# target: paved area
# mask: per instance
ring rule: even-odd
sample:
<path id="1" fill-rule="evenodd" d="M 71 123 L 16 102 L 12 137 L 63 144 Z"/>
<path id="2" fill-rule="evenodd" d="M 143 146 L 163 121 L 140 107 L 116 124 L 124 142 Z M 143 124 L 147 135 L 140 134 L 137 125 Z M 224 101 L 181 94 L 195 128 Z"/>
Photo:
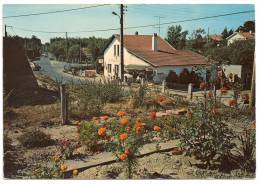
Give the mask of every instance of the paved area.
<path id="1" fill-rule="evenodd" d="M 48 76 L 55 81 L 61 82 L 62 81 L 66 83 L 72 82 L 77 83 L 79 83 L 85 80 L 100 80 L 101 78 L 101 76 L 99 76 L 95 78 L 89 78 L 76 76 L 66 73 L 63 72 L 64 66 L 68 64 L 69 63 L 57 61 L 51 60 L 47 57 L 41 57 L 40 60 L 34 61 L 36 63 L 41 66 L 41 70 L 39 72 Z"/>

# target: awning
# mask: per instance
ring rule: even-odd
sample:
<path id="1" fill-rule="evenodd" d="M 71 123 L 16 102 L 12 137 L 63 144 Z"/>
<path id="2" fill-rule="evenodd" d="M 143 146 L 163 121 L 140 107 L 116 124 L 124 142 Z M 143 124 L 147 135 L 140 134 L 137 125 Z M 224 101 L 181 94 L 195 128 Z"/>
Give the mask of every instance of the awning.
<path id="1" fill-rule="evenodd" d="M 125 68 L 127 70 L 131 70 L 146 71 L 153 71 L 153 67 L 149 66 L 141 65 L 126 65 Z"/>

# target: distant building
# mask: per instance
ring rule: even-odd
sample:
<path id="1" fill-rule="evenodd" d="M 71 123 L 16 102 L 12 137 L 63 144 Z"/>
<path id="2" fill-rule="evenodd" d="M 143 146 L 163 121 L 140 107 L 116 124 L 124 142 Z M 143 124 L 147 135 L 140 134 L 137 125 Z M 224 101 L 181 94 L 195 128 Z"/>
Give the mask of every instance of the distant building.
<path id="1" fill-rule="evenodd" d="M 137 32 L 135 35 L 124 35 L 124 58 L 125 72 L 129 73 L 133 73 L 139 76 L 142 74 L 145 78 L 150 79 L 155 76 L 163 78 L 173 71 L 178 75 L 186 68 L 187 70 L 191 71 L 197 66 L 206 65 L 206 58 L 203 56 L 194 52 L 185 50 L 177 50 L 171 46 L 168 42 L 163 39 L 156 34 L 152 35 L 140 35 L 139 36 Z M 104 50 L 104 74 L 105 78 L 110 79 L 120 78 L 120 35 L 113 35 L 111 40 Z M 205 72 L 202 72 L 202 77 L 205 78 Z"/>
<path id="2" fill-rule="evenodd" d="M 251 31 L 249 32 L 234 32 L 233 34 L 226 38 L 227 42 L 227 44 L 228 46 L 236 41 L 242 40 L 246 40 L 255 39 L 255 33 L 252 33 Z"/>
<path id="3" fill-rule="evenodd" d="M 223 39 L 222 35 L 210 35 L 209 38 L 210 41 L 218 43 L 222 41 L 223 41 Z"/>

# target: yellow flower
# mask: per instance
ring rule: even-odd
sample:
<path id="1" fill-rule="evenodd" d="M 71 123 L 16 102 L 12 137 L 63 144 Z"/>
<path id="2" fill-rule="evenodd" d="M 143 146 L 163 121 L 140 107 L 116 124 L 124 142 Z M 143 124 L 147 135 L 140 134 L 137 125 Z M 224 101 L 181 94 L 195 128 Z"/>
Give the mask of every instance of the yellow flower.
<path id="1" fill-rule="evenodd" d="M 55 155 L 53 159 L 54 159 L 55 162 L 59 162 L 60 160 L 60 156 L 59 155 Z"/>
<path id="2" fill-rule="evenodd" d="M 76 169 L 74 170 L 73 171 L 73 176 L 77 176 L 78 174 L 78 170 Z"/>
<path id="3" fill-rule="evenodd" d="M 67 170 L 67 166 L 65 164 L 61 164 L 60 167 L 61 172 L 65 172 Z"/>

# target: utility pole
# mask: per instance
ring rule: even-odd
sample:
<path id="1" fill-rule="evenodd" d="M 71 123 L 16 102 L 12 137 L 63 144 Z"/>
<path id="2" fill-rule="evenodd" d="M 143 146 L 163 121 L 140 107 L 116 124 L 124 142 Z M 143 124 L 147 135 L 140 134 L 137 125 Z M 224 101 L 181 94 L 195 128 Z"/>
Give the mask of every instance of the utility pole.
<path id="1" fill-rule="evenodd" d="M 67 31 L 66 34 L 66 60 L 68 63 L 68 40 Z"/>
<path id="2" fill-rule="evenodd" d="M 121 80 L 123 83 L 124 79 L 124 51 L 123 53 L 124 46 L 124 42 L 123 29 L 123 25 L 124 21 L 123 23 L 124 10 L 124 6 L 122 3 L 120 6 L 120 43 L 121 41 L 120 46 L 120 53 L 121 69 Z"/>
<path id="3" fill-rule="evenodd" d="M 155 16 L 153 17 L 158 17 L 158 27 L 154 27 L 157 28 L 158 28 L 158 31 L 160 37 L 161 22 L 161 19 L 166 17 L 159 16 Z"/>
<path id="4" fill-rule="evenodd" d="M 5 23 L 5 38 L 7 38 L 7 27 Z"/>
<path id="5" fill-rule="evenodd" d="M 255 58 L 254 56 L 253 69 L 252 77 L 251 84 L 251 91 L 250 94 L 251 92 L 250 98 L 250 102 L 249 100 L 250 104 L 249 104 L 252 109 L 255 105 Z"/>
<path id="6" fill-rule="evenodd" d="M 209 43 L 209 28 L 208 26 L 208 30 L 207 39 L 207 43 Z"/>
<path id="7" fill-rule="evenodd" d="M 81 63 L 81 57 L 82 59 L 81 50 L 81 39 L 80 41 L 79 54 L 80 58 L 79 63 Z"/>

